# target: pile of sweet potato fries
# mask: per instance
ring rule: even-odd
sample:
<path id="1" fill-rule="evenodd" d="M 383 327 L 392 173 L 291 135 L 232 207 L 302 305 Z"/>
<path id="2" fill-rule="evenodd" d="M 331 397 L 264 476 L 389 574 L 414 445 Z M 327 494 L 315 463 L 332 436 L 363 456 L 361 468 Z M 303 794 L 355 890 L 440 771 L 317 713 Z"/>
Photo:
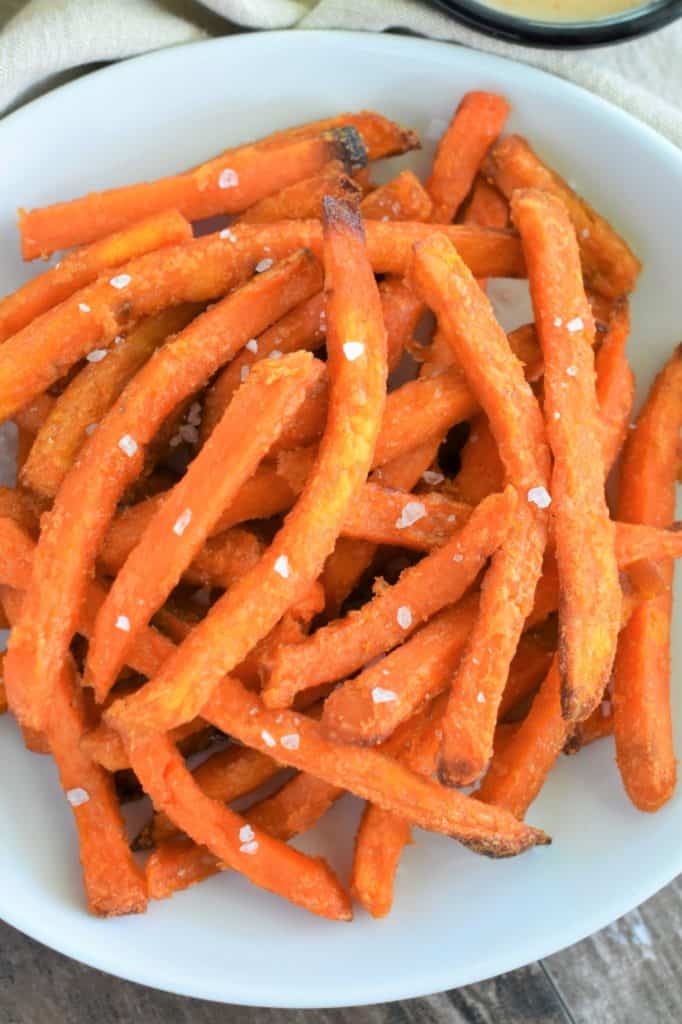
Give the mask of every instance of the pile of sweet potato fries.
<path id="1" fill-rule="evenodd" d="M 348 791 L 367 801 L 356 840 L 350 893 L 377 918 L 391 909 L 394 876 L 413 824 L 451 837 L 480 854 L 509 857 L 550 839 L 523 819 L 559 756 L 612 733 L 624 786 L 636 807 L 653 812 L 669 798 L 676 782 L 668 690 L 672 560 L 682 554 L 682 536 L 673 522 L 682 404 L 682 357 L 676 348 L 632 426 L 634 379 L 627 359 L 628 303 L 640 266 L 622 237 L 518 136 L 502 137 L 509 105 L 498 95 L 472 91 L 461 102 L 441 140 L 425 186 L 408 170 L 376 188 L 368 165 L 419 147 L 416 135 L 374 112 L 341 115 L 234 148 L 186 173 L 19 213 L 25 259 L 74 250 L 0 303 L 0 410 L 18 429 L 18 484 L 0 491 L 0 602 L 11 631 L 0 693 L 32 751 L 52 754 L 75 819 L 88 906 L 100 916 L 134 912 L 227 868 L 320 916 L 350 920 L 352 896 L 325 861 L 288 846 Z M 486 278 L 528 278 L 535 322 L 505 334 L 486 295 Z M 153 815 L 131 845 L 120 804 L 145 792 Z M 613 519 L 604 486 L 620 455 L 619 484 Z M 192 224 L 212 218 L 211 233 L 194 236 Z M 423 331 L 430 310 L 436 320 L 432 338 Z M 243 814 L 229 804 L 252 794 Z M 144 868 L 133 851 L 149 850 Z"/>

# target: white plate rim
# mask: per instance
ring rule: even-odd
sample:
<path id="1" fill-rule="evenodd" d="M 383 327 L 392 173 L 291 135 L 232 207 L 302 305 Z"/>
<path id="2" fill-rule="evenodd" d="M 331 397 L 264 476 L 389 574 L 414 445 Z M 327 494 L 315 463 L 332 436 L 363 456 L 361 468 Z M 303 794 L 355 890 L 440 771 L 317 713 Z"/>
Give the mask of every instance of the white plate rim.
<path id="1" fill-rule="evenodd" d="M 502 966 L 495 952 L 473 964 L 465 979 L 453 979 L 453 967 L 416 971 L 414 979 L 376 979 L 372 986 L 354 987 L 352 1004 L 336 996 L 327 1001 L 307 1000 L 304 992 L 296 1003 L 267 987 L 267 979 L 259 979 L 259 1001 L 245 985 L 223 976 L 218 991 L 195 985 L 186 974 L 180 983 L 171 977 L 151 976 L 128 962 L 122 971 L 110 957 L 73 941 L 60 930 L 41 925 L 40 919 L 22 913 L 18 903 L 13 910 L 2 905 L 2 919 L 26 935 L 56 951 L 106 973 L 166 992 L 218 1002 L 232 1002 L 240 1005 L 285 1008 L 329 1008 L 363 1004 L 371 1004 L 418 997 L 459 985 L 472 984 L 550 956 L 603 928 L 645 901 L 674 879 L 682 869 L 682 847 L 675 861 L 673 856 L 629 888 L 626 896 L 605 901 L 577 926 L 560 928 L 549 946 L 539 936 L 519 944 L 519 953 L 507 955 Z M 188 50 L 218 50 L 235 47 L 257 50 L 263 39 L 292 43 L 293 38 L 317 39 L 325 45 L 348 44 L 393 49 L 397 57 L 410 46 L 431 51 L 434 57 L 450 56 L 454 60 L 470 61 L 474 56 L 481 70 L 502 66 L 521 67 L 531 81 L 536 80 L 539 87 L 550 81 L 552 88 L 574 98 L 584 107 L 603 111 L 664 151 L 682 169 L 682 154 L 669 140 L 619 107 L 573 83 L 512 59 L 440 41 L 399 35 L 327 30 L 287 30 L 231 35 L 184 44 L 122 60 L 67 83 L 19 108 L 0 121 L 0 139 L 7 125 L 15 127 L 30 121 L 36 110 L 59 105 L 65 95 L 74 95 L 85 89 L 92 76 L 109 78 L 113 83 L 133 65 L 180 64 Z"/>

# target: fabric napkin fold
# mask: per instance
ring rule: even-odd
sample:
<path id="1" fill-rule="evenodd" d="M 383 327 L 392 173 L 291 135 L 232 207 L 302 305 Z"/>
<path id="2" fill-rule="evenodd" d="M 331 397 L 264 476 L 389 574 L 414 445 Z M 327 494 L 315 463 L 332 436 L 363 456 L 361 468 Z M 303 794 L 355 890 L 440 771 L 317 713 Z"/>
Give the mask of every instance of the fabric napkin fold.
<path id="1" fill-rule="evenodd" d="M 339 28 L 379 31 L 401 29 L 521 60 L 571 80 L 629 111 L 682 147 L 682 20 L 650 36 L 612 47 L 569 52 L 522 47 L 495 40 L 462 26 L 433 4 L 419 0 L 203 0 L 63 0 L 0 0 L 0 113 L 89 66 L 238 29 Z"/>

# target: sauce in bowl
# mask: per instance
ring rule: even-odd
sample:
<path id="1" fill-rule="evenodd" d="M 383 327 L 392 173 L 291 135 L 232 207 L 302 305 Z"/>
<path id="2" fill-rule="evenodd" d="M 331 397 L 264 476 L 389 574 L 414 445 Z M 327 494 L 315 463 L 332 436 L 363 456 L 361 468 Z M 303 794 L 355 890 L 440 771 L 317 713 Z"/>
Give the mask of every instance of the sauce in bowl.
<path id="1" fill-rule="evenodd" d="M 489 6 L 516 17 L 548 22 L 577 22 L 592 21 L 613 16 L 642 6 L 641 0 L 592 0 L 485 0 Z"/>

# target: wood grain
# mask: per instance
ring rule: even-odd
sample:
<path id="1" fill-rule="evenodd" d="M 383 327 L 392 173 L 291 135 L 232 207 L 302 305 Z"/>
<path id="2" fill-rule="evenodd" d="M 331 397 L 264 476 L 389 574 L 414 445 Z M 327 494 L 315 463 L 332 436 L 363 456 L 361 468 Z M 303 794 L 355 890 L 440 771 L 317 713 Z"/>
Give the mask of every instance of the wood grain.
<path id="1" fill-rule="evenodd" d="M 111 977 L 67 959 L 0 923 L 0 1024 L 180 1024 L 315 1024 L 664 1024 L 682 1019 L 682 876 L 641 907 L 594 936 L 540 963 L 474 985 L 425 998 L 383 1005 L 340 1010 L 282 1011 L 226 1006 L 169 995 Z"/>

